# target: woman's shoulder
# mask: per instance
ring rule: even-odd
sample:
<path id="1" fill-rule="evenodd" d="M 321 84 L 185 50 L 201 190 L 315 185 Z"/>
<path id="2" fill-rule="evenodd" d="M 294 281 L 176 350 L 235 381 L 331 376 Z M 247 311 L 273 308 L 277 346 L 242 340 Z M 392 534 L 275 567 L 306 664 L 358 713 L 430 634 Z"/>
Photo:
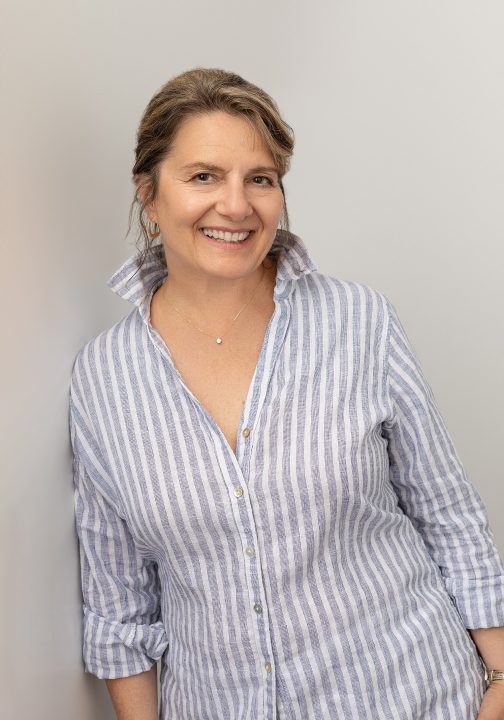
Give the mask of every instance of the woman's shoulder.
<path id="1" fill-rule="evenodd" d="M 101 331 L 83 344 L 78 351 L 74 360 L 71 377 L 72 385 L 79 379 L 96 377 L 106 370 L 108 374 L 110 366 L 114 365 L 130 356 L 132 346 L 138 337 L 137 331 L 143 323 L 137 307 L 111 326 Z"/>
<path id="2" fill-rule="evenodd" d="M 379 290 L 358 281 L 343 279 L 316 271 L 307 275 L 303 290 L 316 304 L 323 305 L 326 312 L 350 313 L 354 316 L 360 316 L 370 314 L 381 317 L 388 316 L 390 305 L 387 297 Z"/>

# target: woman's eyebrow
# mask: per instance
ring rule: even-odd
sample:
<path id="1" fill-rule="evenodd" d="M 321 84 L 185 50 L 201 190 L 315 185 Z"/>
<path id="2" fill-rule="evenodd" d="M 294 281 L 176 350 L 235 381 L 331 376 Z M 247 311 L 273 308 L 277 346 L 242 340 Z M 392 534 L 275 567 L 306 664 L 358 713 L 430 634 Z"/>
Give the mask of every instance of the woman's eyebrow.
<path id="1" fill-rule="evenodd" d="M 278 171 L 276 167 L 270 166 L 258 166 L 251 169 L 251 172 L 257 173 L 264 172 L 272 172 L 277 174 L 278 176 Z"/>
<path id="2" fill-rule="evenodd" d="M 224 169 L 214 164 L 203 161 L 196 161 L 183 166 L 180 171 L 190 171 L 198 169 L 205 170 L 220 172 L 225 172 Z M 252 168 L 248 171 L 252 173 L 267 172 L 272 172 L 278 174 L 278 172 L 276 168 L 272 166 L 259 166 Z"/>
<path id="3" fill-rule="evenodd" d="M 216 165 L 207 162 L 201 161 L 197 161 L 192 163 L 185 165 L 180 169 L 183 171 L 188 171 L 198 169 L 202 169 L 216 171 L 223 171 L 223 169 Z"/>

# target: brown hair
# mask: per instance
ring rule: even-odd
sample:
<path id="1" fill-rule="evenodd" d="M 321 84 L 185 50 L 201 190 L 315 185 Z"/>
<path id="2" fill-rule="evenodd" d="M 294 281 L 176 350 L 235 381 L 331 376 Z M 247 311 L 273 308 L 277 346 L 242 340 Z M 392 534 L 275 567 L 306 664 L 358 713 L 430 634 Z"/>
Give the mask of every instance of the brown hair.
<path id="1" fill-rule="evenodd" d="M 156 197 L 159 179 L 159 165 L 169 152 L 182 122 L 189 117 L 216 111 L 221 111 L 245 117 L 259 134 L 272 154 L 279 177 L 279 183 L 284 199 L 284 207 L 281 220 L 281 228 L 289 230 L 289 222 L 282 179 L 288 169 L 294 146 L 294 132 L 281 117 L 275 102 L 266 92 L 234 73 L 214 68 L 196 68 L 178 75 L 167 82 L 147 105 L 138 130 L 133 179 L 140 182 L 131 206 L 129 228 L 131 228 L 133 217 L 137 212 L 138 232 L 137 245 L 142 254 L 142 263 L 155 243 L 148 231 L 148 218 L 144 208 Z"/>

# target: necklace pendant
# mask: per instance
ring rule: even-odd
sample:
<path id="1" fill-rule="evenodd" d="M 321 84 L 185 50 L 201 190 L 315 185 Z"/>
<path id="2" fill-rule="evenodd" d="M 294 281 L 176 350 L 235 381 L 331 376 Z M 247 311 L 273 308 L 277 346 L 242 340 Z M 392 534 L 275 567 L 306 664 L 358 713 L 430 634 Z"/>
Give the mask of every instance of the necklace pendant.
<path id="1" fill-rule="evenodd" d="M 218 344 L 222 344 L 222 339 L 221 337 L 217 337 L 216 339 L 216 343 Z"/>

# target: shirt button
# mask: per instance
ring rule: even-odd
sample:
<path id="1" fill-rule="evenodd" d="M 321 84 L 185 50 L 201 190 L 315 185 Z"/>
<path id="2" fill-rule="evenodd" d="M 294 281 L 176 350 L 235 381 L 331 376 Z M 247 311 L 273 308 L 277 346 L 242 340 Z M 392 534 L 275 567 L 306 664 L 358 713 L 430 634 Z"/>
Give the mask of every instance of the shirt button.
<path id="1" fill-rule="evenodd" d="M 267 673 L 272 672 L 272 664 L 270 662 L 266 662 L 264 666 Z"/>
<path id="2" fill-rule="evenodd" d="M 254 610 L 257 614 L 261 614 L 263 609 L 261 604 L 259 603 L 255 603 L 253 607 Z"/>
<path id="3" fill-rule="evenodd" d="M 242 497 L 244 493 L 243 488 L 239 486 L 234 488 L 234 495 L 238 498 Z"/>
<path id="4" fill-rule="evenodd" d="M 242 433 L 243 437 L 248 438 L 250 434 L 250 429 L 247 427 L 243 429 Z"/>
<path id="5" fill-rule="evenodd" d="M 245 550 L 245 554 L 250 557 L 252 557 L 254 554 L 254 549 L 252 546 L 248 546 Z"/>

